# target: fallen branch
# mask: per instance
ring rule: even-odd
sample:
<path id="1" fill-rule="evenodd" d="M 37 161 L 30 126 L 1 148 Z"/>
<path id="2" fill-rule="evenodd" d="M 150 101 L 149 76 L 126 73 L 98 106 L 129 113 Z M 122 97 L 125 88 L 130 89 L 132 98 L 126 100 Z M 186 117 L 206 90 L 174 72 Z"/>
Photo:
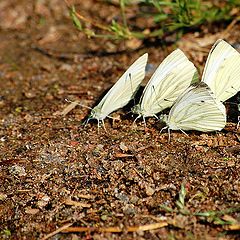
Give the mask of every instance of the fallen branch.
<path id="1" fill-rule="evenodd" d="M 158 229 L 169 225 L 168 224 L 167 222 L 158 222 L 160 223 L 156 223 L 139 226 L 133 226 L 124 228 L 116 227 L 69 227 L 62 230 L 61 232 L 65 233 L 74 232 L 109 232 L 114 233 L 129 232 L 146 231 Z"/>

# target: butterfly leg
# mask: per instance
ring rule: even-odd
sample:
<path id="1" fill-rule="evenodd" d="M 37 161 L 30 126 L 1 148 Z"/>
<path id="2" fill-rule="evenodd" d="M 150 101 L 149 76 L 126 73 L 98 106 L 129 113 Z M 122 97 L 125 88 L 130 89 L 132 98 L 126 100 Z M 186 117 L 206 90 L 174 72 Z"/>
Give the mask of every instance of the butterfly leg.
<path id="1" fill-rule="evenodd" d="M 138 115 L 133 122 L 132 127 L 133 128 L 137 120 L 138 119 L 142 116 Z"/>
<path id="2" fill-rule="evenodd" d="M 188 137 L 189 137 L 187 133 L 181 129 L 179 130 L 186 135 Z"/>
<path id="3" fill-rule="evenodd" d="M 86 126 L 89 122 L 89 120 L 93 119 L 91 118 L 86 118 L 88 119 L 83 122 L 83 126 L 86 127 Z"/>
<path id="4" fill-rule="evenodd" d="M 168 128 L 168 143 L 170 143 L 171 138 L 170 133 L 171 135 L 170 131 L 170 128 Z"/>
<path id="5" fill-rule="evenodd" d="M 104 120 L 101 120 L 102 122 L 103 127 L 106 133 L 107 133 L 107 131 L 105 125 Z"/>
<path id="6" fill-rule="evenodd" d="M 240 123 L 240 116 L 238 116 L 238 117 L 237 130 L 238 130 Z"/>
<path id="7" fill-rule="evenodd" d="M 160 131 L 160 134 L 163 133 L 161 132 L 169 127 L 167 126 L 163 127 Z"/>
<path id="8" fill-rule="evenodd" d="M 170 141 L 170 128 L 167 126 L 163 127 L 160 131 L 160 135 L 161 134 L 163 130 L 167 129 L 168 133 L 168 144 Z"/>
<path id="9" fill-rule="evenodd" d="M 158 120 L 159 120 L 159 116 L 158 118 L 157 115 L 154 114 L 153 116 Z"/>
<path id="10" fill-rule="evenodd" d="M 146 131 L 147 126 L 146 125 L 146 120 L 144 115 L 143 117 L 144 127 Z"/>
<path id="11" fill-rule="evenodd" d="M 100 121 L 101 120 L 97 119 L 98 123 L 98 135 L 100 131 L 99 132 L 100 126 Z"/>

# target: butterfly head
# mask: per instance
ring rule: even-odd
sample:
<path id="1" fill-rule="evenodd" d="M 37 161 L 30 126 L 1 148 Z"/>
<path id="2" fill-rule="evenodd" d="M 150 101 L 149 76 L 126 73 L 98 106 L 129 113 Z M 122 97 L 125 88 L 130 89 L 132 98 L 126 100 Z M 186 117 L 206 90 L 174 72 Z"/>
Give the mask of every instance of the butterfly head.
<path id="1" fill-rule="evenodd" d="M 98 123 L 98 134 L 99 132 L 100 124 L 102 123 L 105 130 L 106 132 L 105 123 L 104 125 L 104 120 L 106 117 L 106 115 L 103 115 L 101 111 L 101 107 L 100 109 L 97 105 L 96 107 L 94 107 L 91 111 L 90 115 L 87 120 L 86 123 L 86 124 L 90 121 L 88 120 L 95 119 L 96 119 Z"/>
<path id="2" fill-rule="evenodd" d="M 165 114 L 161 114 L 159 117 L 159 120 L 162 122 L 167 123 L 168 117 L 169 116 Z"/>
<path id="3" fill-rule="evenodd" d="M 166 124 L 166 128 L 170 129 L 174 129 L 173 125 L 170 120 L 168 115 L 164 114 L 163 114 L 159 116 L 159 119 L 160 121 L 165 123 Z"/>
<path id="4" fill-rule="evenodd" d="M 155 113 L 149 110 L 147 111 L 139 104 L 136 105 L 131 109 L 132 113 L 133 113 L 145 118 L 146 117 L 156 116 Z"/>
<path id="5" fill-rule="evenodd" d="M 92 119 L 102 120 L 106 118 L 106 114 L 102 112 L 100 107 L 96 106 L 97 107 L 94 107 L 91 111 L 89 118 Z"/>
<path id="6" fill-rule="evenodd" d="M 132 113 L 140 115 L 142 115 L 142 112 L 140 104 L 138 104 L 134 106 L 131 108 Z"/>

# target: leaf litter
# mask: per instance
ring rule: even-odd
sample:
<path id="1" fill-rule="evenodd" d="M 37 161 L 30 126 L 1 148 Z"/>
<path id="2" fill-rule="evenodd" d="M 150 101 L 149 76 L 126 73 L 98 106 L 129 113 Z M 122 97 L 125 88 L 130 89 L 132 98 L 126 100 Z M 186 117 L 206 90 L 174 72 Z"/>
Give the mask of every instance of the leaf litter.
<path id="1" fill-rule="evenodd" d="M 112 51 L 122 49 L 122 44 L 109 44 L 103 40 L 86 39 L 74 29 L 69 20 L 63 1 L 50 1 L 50 8 L 46 8 L 47 2 L 39 1 L 35 14 L 16 1 L 2 6 L 12 12 L 16 11 L 24 15 L 14 14 L 5 19 L 3 24 L 4 32 L 0 32 L 0 102 L 1 106 L 0 145 L 0 223 L 0 238 L 23 239 L 49 239 L 55 235 L 60 239 L 74 239 L 76 235 L 82 239 L 167 239 L 171 237 L 182 239 L 211 239 L 220 235 L 227 239 L 239 239 L 239 225 L 240 173 L 239 132 L 236 128 L 237 121 L 235 116 L 238 112 L 234 110 L 229 117 L 229 123 L 222 132 L 205 134 L 192 131 L 188 137 L 179 132 L 172 132 L 170 144 L 167 133 L 159 134 L 158 123 L 154 120 L 148 120 L 146 130 L 141 122 L 133 129 L 131 116 L 126 116 L 119 111 L 114 114 L 119 117 L 119 121 L 106 120 L 107 133 L 100 130 L 100 134 L 94 121 L 85 127 L 81 124 L 88 114 L 90 110 L 73 105 L 66 106 L 65 99 L 76 99 L 92 107 L 104 91 L 109 88 L 121 73 L 144 51 L 149 52 L 151 64 L 156 65 L 175 47 L 170 45 L 164 48 L 153 46 L 134 52 L 103 56 L 90 53 L 104 51 L 105 47 L 111 45 Z M 207 39 L 220 38 L 216 32 L 226 33 L 225 29 L 213 29 L 203 35 L 188 33 L 177 43 L 185 51 L 201 70 L 210 47 Z M 233 44 L 237 44 L 240 31 L 239 25 L 233 23 L 227 29 L 226 40 Z M 50 37 L 51 29 L 57 29 L 57 36 Z M 102 16 L 108 15 L 108 8 L 103 8 Z M 46 52 L 39 52 L 32 46 L 37 46 Z M 85 10 L 90 9 L 92 4 L 84 4 Z M 111 15 L 115 12 L 116 8 L 110 7 Z M 98 2 L 93 9 L 101 7 Z M 13 26 L 17 31 L 12 31 Z M 45 20 L 38 17 L 43 16 Z"/>

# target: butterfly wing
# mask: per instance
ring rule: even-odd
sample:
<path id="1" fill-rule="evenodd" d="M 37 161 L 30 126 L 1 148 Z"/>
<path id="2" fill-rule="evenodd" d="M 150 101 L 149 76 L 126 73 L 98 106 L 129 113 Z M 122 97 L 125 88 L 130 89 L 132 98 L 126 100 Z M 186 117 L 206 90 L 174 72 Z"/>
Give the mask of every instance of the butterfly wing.
<path id="1" fill-rule="evenodd" d="M 141 83 L 145 76 L 145 70 L 148 58 L 148 54 L 146 53 L 135 61 L 120 78 L 112 87 L 107 93 L 96 107 L 94 107 L 91 113 L 92 117 L 101 120 L 117 109 L 121 108 L 127 104 L 134 96 Z"/>
<path id="2" fill-rule="evenodd" d="M 171 109 L 167 120 L 167 124 L 171 130 L 196 130 L 206 132 L 210 131 L 214 131 L 223 129 L 226 123 L 226 113 L 225 106 L 218 100 L 214 96 L 214 95 L 210 89 L 205 83 L 201 83 L 201 84 L 189 87 L 177 100 Z"/>
<path id="3" fill-rule="evenodd" d="M 202 81 L 206 83 L 211 89 L 215 95 L 217 99 L 223 102 L 236 94 L 240 89 L 240 54 L 229 44 L 223 40 L 219 39 L 213 46 L 208 56 L 205 68 L 203 74 L 203 79 Z"/>
<path id="4" fill-rule="evenodd" d="M 138 108 L 139 114 L 145 116 L 145 117 L 154 115 L 166 108 L 171 107 L 174 102 L 177 98 L 191 83 L 193 79 L 197 74 L 197 71 L 194 65 L 188 59 L 183 52 L 179 48 L 167 56 L 159 66 L 149 81 L 144 90 Z"/>

